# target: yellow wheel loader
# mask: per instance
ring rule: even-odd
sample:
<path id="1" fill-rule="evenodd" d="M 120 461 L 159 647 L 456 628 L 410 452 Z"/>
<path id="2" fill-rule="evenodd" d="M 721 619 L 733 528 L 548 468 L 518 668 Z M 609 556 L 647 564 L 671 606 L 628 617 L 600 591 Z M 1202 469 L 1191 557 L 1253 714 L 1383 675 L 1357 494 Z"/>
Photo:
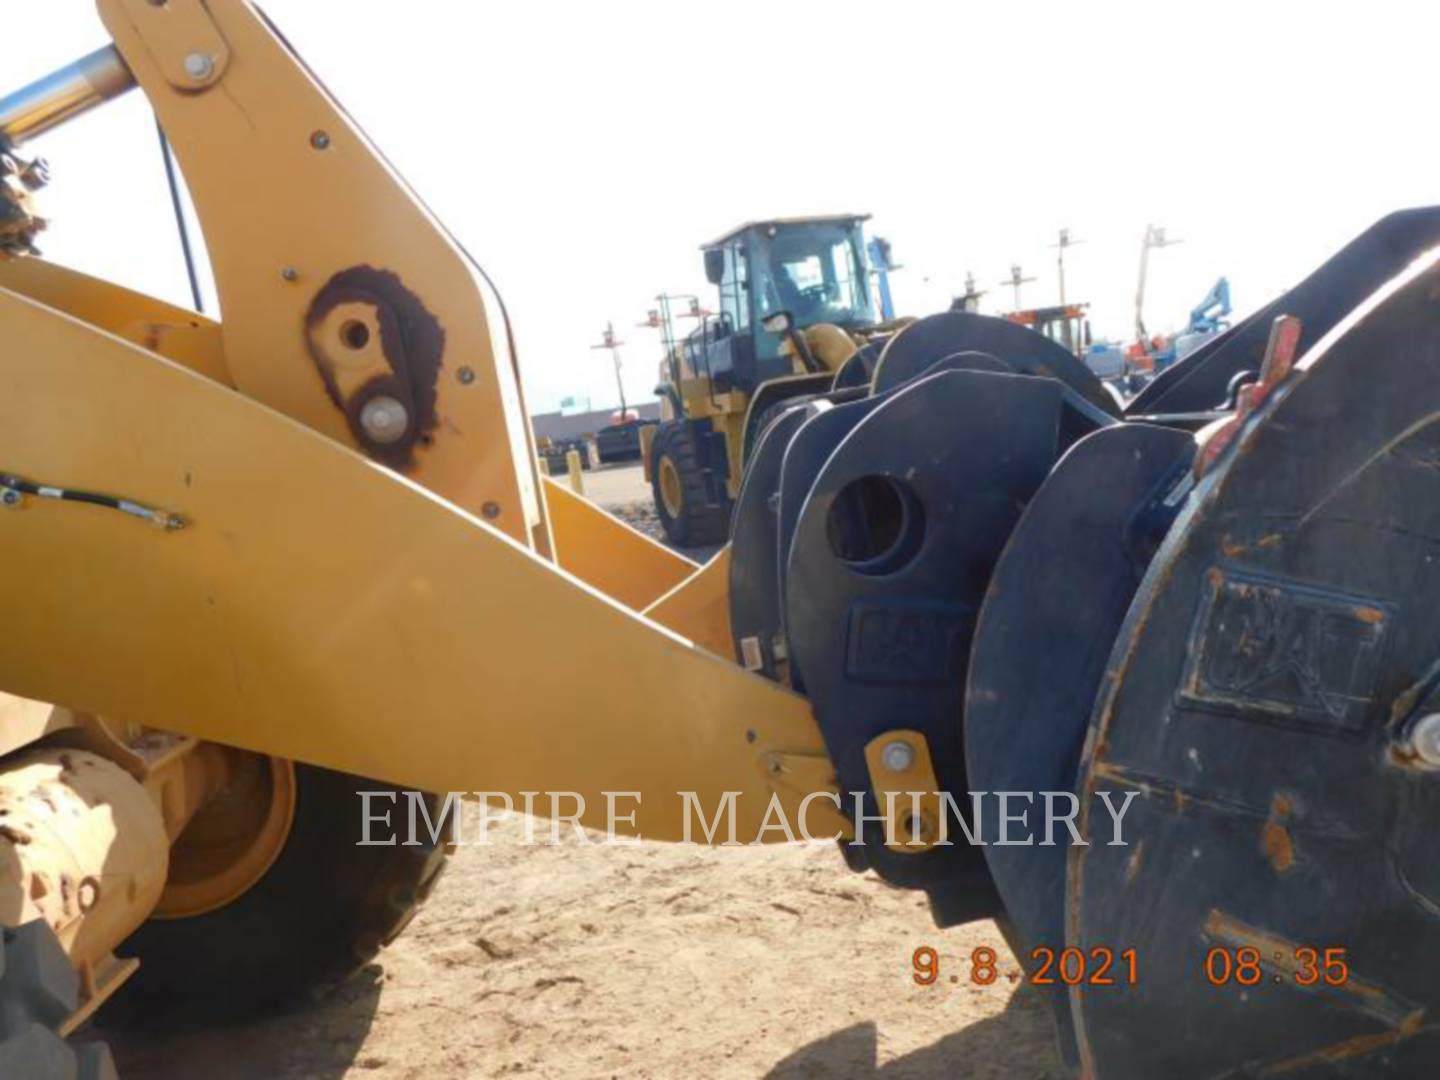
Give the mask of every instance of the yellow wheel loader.
<path id="1" fill-rule="evenodd" d="M 682 547 L 717 544 L 725 540 L 749 450 L 759 432 L 786 401 L 865 381 L 859 350 L 905 323 L 892 319 L 881 325 L 871 293 L 862 225 L 869 215 L 840 215 L 782 218 L 744 224 L 702 248 L 707 279 L 719 292 L 717 313 L 695 306 L 699 325 L 680 341 L 671 343 L 669 297 L 662 297 L 656 323 L 663 319 L 667 348 L 657 389 L 662 419 L 645 463 L 658 517 L 670 542 Z M 878 344 L 862 358 L 873 366 Z"/>
<path id="2" fill-rule="evenodd" d="M 921 318 L 888 337 L 872 364 L 753 425 L 728 547 L 702 567 L 637 534 L 538 474 L 505 313 L 487 280 L 255 7 L 244 0 L 98 0 L 113 44 L 0 101 L 0 550 L 8 601 L 0 645 L 0 1077 L 111 1076 L 105 1048 L 64 1041 L 110 996 L 137 1002 L 151 1021 L 272 1007 L 341 978 L 402 928 L 443 863 L 434 828 L 459 792 L 484 800 L 563 791 L 583 824 L 663 841 L 750 842 L 833 836 L 849 868 L 925 894 L 938 926 L 997 918 L 1027 977 L 1053 1010 L 1061 1052 L 1077 1075 L 1098 1078 L 1433 1076 L 1440 1065 L 1440 860 L 1440 558 L 1440 209 L 1387 216 L 1289 291 L 1166 371 L 1122 409 L 1069 352 L 1024 327 L 963 312 Z M 35 142 L 49 130 L 134 87 L 146 95 L 185 170 L 225 314 L 220 322 L 44 261 Z M 432 840 L 391 843 L 408 815 Z M 629 692 L 597 695 L 620 672 Z"/>

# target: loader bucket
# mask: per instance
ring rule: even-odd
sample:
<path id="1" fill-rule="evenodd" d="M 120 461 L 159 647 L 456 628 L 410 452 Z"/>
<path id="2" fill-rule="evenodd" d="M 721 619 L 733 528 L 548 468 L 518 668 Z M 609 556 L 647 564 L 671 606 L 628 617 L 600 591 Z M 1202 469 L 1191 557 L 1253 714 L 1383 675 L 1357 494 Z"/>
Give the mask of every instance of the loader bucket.
<path id="1" fill-rule="evenodd" d="M 1440 629 L 1434 596 L 1440 591 L 1440 397 L 1434 390 L 1440 345 L 1439 210 L 1388 216 L 1275 303 L 1170 370 L 1116 417 L 1071 369 L 1038 370 L 1043 347 L 972 314 L 889 347 L 861 401 L 817 400 L 782 413 L 761 436 L 736 513 L 730 597 L 737 656 L 808 694 L 845 794 L 863 800 L 850 864 L 927 893 L 939 924 L 999 917 L 1024 969 L 1064 961 L 1042 984 L 1055 1011 L 1066 1056 L 1083 1074 L 1102 1077 L 1429 1074 L 1440 1064 L 1440 1042 L 1429 1027 L 1440 881 L 1427 839 L 1440 799 Z M 953 798 L 914 801 L 897 834 L 884 803 L 925 780 Z M 1009 819 L 983 809 L 985 796 L 1030 792 L 1035 812 Z M 1040 795 L 1069 803 L 1073 813 L 1052 818 Z"/>

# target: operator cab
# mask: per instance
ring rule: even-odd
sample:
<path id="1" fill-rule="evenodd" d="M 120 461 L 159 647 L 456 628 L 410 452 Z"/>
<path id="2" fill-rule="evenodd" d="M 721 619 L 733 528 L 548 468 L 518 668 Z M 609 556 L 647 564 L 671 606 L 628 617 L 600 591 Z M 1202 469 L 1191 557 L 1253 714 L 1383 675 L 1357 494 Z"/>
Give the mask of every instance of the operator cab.
<path id="1" fill-rule="evenodd" d="M 838 215 L 798 219 L 781 219 L 747 224 L 703 247 L 707 279 L 720 293 L 719 314 L 708 318 L 686 339 L 685 348 L 692 370 L 710 376 L 717 390 L 751 391 L 762 382 L 792 373 L 790 358 L 781 355 L 782 336 L 765 330 L 762 321 L 782 311 L 789 312 L 796 330 L 827 322 L 849 330 L 873 325 L 878 321 L 869 286 L 862 225 L 869 215 Z"/>

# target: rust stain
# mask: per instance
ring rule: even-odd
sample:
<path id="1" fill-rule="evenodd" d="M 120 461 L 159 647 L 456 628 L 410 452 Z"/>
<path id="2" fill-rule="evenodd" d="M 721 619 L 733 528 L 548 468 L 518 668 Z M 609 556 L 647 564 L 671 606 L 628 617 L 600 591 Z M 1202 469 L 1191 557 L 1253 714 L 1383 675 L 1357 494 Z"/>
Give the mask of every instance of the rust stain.
<path id="1" fill-rule="evenodd" d="M 1263 845 L 1265 853 L 1275 871 L 1283 874 L 1292 868 L 1294 863 L 1293 842 L 1286 828 L 1272 818 L 1266 822 L 1263 832 Z"/>
<path id="2" fill-rule="evenodd" d="M 1377 1034 L 1353 1037 L 1298 1057 L 1275 1063 L 1261 1070 L 1259 1076 L 1276 1076 L 1320 1065 L 1331 1064 L 1359 1057 L 1398 1043 L 1416 1034 L 1423 1025 L 1423 1010 L 1417 1010 L 1411 1014 L 1395 1029 Z"/>
<path id="3" fill-rule="evenodd" d="M 1367 606 L 1362 606 L 1355 608 L 1354 613 L 1357 619 L 1368 624 L 1374 625 L 1383 621 L 1385 617 L 1384 612 L 1378 609 Z"/>
<path id="4" fill-rule="evenodd" d="M 343 412 L 354 438 L 374 458 L 399 469 L 412 465 L 415 446 L 428 446 L 439 419 L 437 415 L 437 384 L 445 350 L 446 334 L 438 320 L 394 272 L 362 265 L 336 273 L 317 294 L 306 315 L 307 345 L 331 401 Z M 317 349 L 310 334 L 334 308 L 350 302 L 373 306 L 379 324 L 381 349 L 389 372 L 369 380 L 347 399 L 341 394 L 327 357 Z M 405 436 L 393 444 L 378 444 L 369 438 L 359 420 L 364 404 L 380 395 L 392 396 L 406 407 L 410 420 Z"/>
<path id="5" fill-rule="evenodd" d="M 1148 797 L 1150 790 L 1149 786 L 1143 781 L 1132 777 L 1124 767 L 1104 761 L 1097 761 L 1092 765 L 1092 795 L 1094 790 L 1093 785 L 1093 780 L 1097 779 L 1104 780 L 1123 785 L 1140 791 Z"/>
<path id="6" fill-rule="evenodd" d="M 1142 864 L 1145 842 L 1142 838 L 1135 846 L 1126 865 L 1125 879 L 1127 885 L 1132 884 L 1138 873 Z"/>
<path id="7" fill-rule="evenodd" d="M 1290 799 L 1283 794 L 1277 794 L 1272 805 L 1271 813 L 1262 830 L 1261 840 L 1263 852 L 1278 875 L 1289 871 L 1294 865 L 1295 857 L 1293 840 L 1285 824 L 1292 815 L 1293 809 Z"/>
<path id="8" fill-rule="evenodd" d="M 1098 778 L 1107 779 L 1123 780 L 1125 775 L 1123 767 L 1102 761 L 1096 761 L 1093 766 L 1093 775 Z"/>

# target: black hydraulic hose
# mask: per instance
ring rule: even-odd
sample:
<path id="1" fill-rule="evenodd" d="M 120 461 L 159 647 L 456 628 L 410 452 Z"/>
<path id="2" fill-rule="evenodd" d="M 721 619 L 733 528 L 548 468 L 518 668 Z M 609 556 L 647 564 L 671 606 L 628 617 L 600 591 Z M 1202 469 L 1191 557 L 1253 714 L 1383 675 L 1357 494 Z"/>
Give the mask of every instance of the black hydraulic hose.
<path id="1" fill-rule="evenodd" d="M 203 314 L 204 308 L 196 266 L 171 149 L 162 126 L 157 117 L 156 126 L 171 199 L 195 310 Z"/>
<path id="2" fill-rule="evenodd" d="M 184 519 L 178 515 L 124 499 L 90 491 L 63 488 L 40 484 L 11 475 L 0 475 L 0 505 L 12 507 L 20 504 L 23 495 L 93 505 L 122 512 L 170 530 L 177 530 L 185 527 Z"/>

